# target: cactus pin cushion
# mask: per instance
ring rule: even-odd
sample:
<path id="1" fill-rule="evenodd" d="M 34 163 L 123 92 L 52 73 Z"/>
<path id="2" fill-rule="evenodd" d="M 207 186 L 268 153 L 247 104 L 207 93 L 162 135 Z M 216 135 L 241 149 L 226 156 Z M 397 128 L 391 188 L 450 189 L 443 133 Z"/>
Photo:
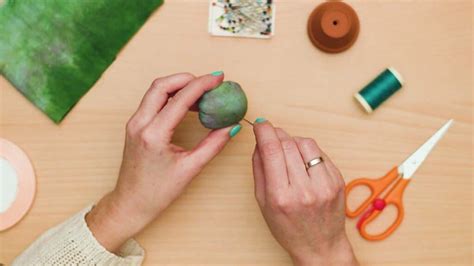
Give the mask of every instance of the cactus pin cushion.
<path id="1" fill-rule="evenodd" d="M 231 81 L 225 81 L 215 88 L 205 93 L 198 102 L 199 112 L 199 118 L 202 125 L 210 129 L 217 129 L 226 127 L 237 123 L 243 119 L 247 111 L 247 99 L 245 94 L 241 87 L 238 83 Z"/>

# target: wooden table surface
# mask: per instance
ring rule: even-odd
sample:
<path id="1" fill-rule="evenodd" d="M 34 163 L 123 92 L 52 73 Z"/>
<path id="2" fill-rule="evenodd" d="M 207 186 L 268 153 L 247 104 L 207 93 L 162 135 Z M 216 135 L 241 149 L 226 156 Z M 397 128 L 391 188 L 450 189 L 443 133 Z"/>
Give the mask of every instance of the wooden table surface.
<path id="1" fill-rule="evenodd" d="M 271 40 L 211 37 L 207 32 L 208 0 L 170 0 L 155 12 L 145 25 L 127 45 L 102 77 L 59 126 L 54 124 L 31 104 L 4 79 L 0 78 L 1 106 L 0 136 L 16 143 L 26 151 L 33 161 L 37 176 L 37 195 L 31 211 L 17 226 L 0 234 L 0 262 L 8 263 L 41 233 L 98 199 L 113 187 L 121 160 L 125 124 L 154 78 L 176 72 L 188 71 L 198 75 L 224 69 L 227 79 L 240 82 L 249 96 L 249 120 L 261 115 L 292 134 L 314 137 L 339 166 L 347 182 L 359 176 L 378 177 L 402 161 L 450 118 L 456 120 L 454 124 L 419 170 L 405 194 L 405 221 L 389 239 L 376 243 L 364 241 L 358 234 L 353 220 L 347 221 L 347 231 L 360 261 L 368 265 L 395 264 L 471 264 L 473 251 L 473 197 L 473 131 L 472 1 L 348 1 L 357 11 L 361 21 L 360 37 L 351 49 L 341 54 L 331 55 L 323 53 L 312 46 L 306 34 L 306 20 L 311 11 L 320 1 L 298 0 L 277 0 L 276 34 Z M 250 157 L 254 144 L 254 138 L 250 127 L 244 125 L 243 130 L 201 174 L 174 205 L 137 237 L 147 252 L 145 263 L 149 265 L 291 265 L 288 256 L 271 237 L 254 199 Z M 387 66 L 394 66 L 405 78 L 406 86 L 371 115 L 365 114 L 351 96 Z M 176 143 L 190 147 L 207 133 L 194 114 L 190 114 L 176 133 Z"/>

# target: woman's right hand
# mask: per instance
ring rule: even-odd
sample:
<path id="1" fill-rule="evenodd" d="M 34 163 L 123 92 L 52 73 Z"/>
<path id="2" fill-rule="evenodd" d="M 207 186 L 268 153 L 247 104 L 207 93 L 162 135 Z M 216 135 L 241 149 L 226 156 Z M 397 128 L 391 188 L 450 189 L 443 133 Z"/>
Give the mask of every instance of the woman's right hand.
<path id="1" fill-rule="evenodd" d="M 345 230 L 344 197 L 344 181 L 339 171 L 327 156 L 321 150 L 313 139 L 289 136 L 284 130 L 273 127 L 271 123 L 260 118 L 253 126 L 257 144 L 253 156 L 253 169 L 255 181 L 255 195 L 264 217 L 272 233 L 277 240 L 288 252 L 296 265 L 354 265 L 358 264 L 346 235 Z M 307 169 L 305 164 L 316 157 L 321 157 L 323 162 Z"/>

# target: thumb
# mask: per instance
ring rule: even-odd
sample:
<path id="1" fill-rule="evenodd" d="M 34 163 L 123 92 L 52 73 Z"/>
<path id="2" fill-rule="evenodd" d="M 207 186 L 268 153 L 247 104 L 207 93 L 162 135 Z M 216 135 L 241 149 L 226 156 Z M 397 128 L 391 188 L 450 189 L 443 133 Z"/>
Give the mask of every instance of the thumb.
<path id="1" fill-rule="evenodd" d="M 241 128 L 241 124 L 237 124 L 232 126 L 220 129 L 213 130 L 191 151 L 187 157 L 188 163 L 193 166 L 198 168 L 199 171 L 208 163 L 220 152 L 221 152 L 230 139 L 234 136 L 239 132 Z"/>

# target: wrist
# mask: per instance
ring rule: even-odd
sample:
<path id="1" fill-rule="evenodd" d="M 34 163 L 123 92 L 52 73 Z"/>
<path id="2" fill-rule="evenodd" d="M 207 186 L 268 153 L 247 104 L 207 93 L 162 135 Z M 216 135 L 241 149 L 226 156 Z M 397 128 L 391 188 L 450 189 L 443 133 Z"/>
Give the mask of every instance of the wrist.
<path id="1" fill-rule="evenodd" d="M 116 253 L 125 242 L 139 232 L 146 226 L 147 222 L 143 221 L 140 217 L 133 214 L 132 209 L 128 208 L 126 204 L 122 203 L 113 191 L 102 198 L 97 204 L 86 216 L 85 220 L 90 230 L 98 242 L 106 249 L 111 252 Z"/>
<path id="2" fill-rule="evenodd" d="M 326 245 L 322 245 L 316 250 L 306 251 L 297 253 L 291 255 L 294 265 L 299 266 L 327 265 L 359 265 L 356 259 L 349 241 L 345 234 L 340 237 L 331 243 Z"/>

